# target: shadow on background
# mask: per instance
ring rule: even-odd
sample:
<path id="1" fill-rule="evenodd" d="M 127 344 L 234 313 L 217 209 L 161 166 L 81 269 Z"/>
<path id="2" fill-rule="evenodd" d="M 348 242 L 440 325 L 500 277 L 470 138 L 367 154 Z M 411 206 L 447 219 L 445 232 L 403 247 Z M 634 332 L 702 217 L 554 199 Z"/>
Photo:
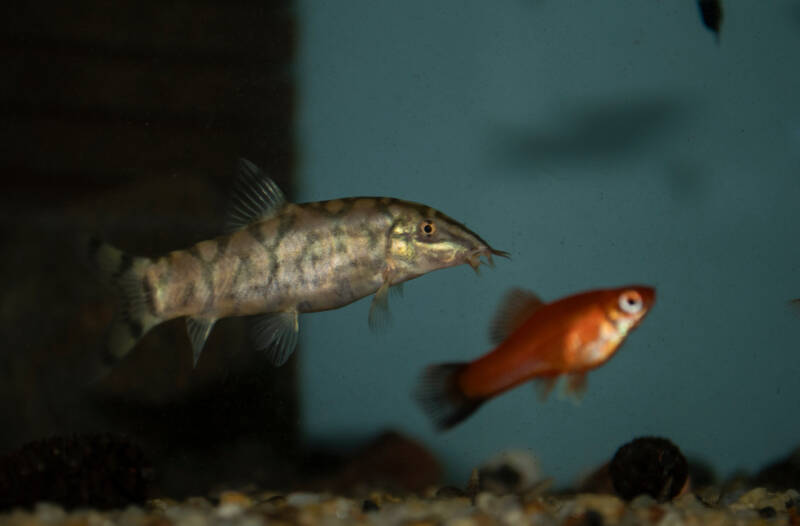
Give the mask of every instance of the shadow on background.
<path id="1" fill-rule="evenodd" d="M 555 116 L 551 120 L 528 127 L 508 126 L 498 129 L 491 141 L 493 157 L 503 163 L 513 167 L 537 166 L 543 163 L 566 163 L 614 160 L 639 153 L 646 150 L 668 136 L 684 124 L 689 114 L 687 104 L 673 97 L 657 96 L 645 98 L 618 100 L 598 100 L 585 103 L 576 108 L 553 112 Z"/>
<path id="2" fill-rule="evenodd" d="M 650 155 L 660 168 L 658 173 L 648 174 L 661 177 L 673 198 L 684 201 L 702 200 L 708 193 L 707 172 L 703 162 L 684 158 L 664 158 L 664 141 L 678 136 L 678 132 L 691 120 L 689 104 L 679 98 L 660 95 L 648 98 L 643 97 L 621 100 L 598 100 L 575 106 L 571 109 L 555 112 L 561 115 L 534 127 L 507 126 L 496 131 L 489 143 L 491 159 L 501 166 L 523 171 L 533 177 L 545 172 L 556 177 L 572 177 L 589 173 L 602 173 L 621 177 L 634 174 L 621 170 L 592 170 L 593 167 L 621 161 L 628 158 Z"/>

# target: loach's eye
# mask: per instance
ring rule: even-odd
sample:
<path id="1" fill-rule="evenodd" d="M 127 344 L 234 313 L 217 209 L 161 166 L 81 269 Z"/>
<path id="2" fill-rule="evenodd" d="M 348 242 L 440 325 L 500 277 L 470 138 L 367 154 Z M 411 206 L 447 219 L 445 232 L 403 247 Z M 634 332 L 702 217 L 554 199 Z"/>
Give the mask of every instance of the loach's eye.
<path id="1" fill-rule="evenodd" d="M 420 233 L 427 237 L 434 235 L 436 231 L 436 227 L 432 220 L 425 220 L 420 223 L 419 227 Z"/>
<path id="2" fill-rule="evenodd" d="M 629 314 L 637 314 L 643 309 L 643 302 L 640 293 L 635 290 L 630 290 L 622 293 L 619 297 L 619 307 L 625 312 Z"/>

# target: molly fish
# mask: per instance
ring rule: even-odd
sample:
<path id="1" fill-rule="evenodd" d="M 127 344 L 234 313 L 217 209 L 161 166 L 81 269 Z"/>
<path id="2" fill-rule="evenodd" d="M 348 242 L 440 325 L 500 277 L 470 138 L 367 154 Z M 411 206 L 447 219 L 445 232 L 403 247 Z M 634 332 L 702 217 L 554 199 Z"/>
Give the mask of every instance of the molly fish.
<path id="1" fill-rule="evenodd" d="M 568 392 L 578 395 L 585 390 L 587 372 L 604 364 L 614 355 L 629 333 L 640 323 L 655 302 L 655 290 L 649 286 L 631 285 L 626 287 L 585 291 L 546 304 L 532 293 L 521 289 L 513 289 L 507 294 L 492 324 L 492 341 L 498 345 L 485 355 L 470 362 L 438 364 L 428 367 L 422 377 L 416 393 L 417 399 L 439 429 L 447 429 L 464 420 L 486 401 L 524 382 L 538 379 L 541 397 L 545 398 L 560 376 L 568 375 Z"/>
<path id="2" fill-rule="evenodd" d="M 174 318 L 185 316 L 195 364 L 217 319 L 233 316 L 260 315 L 253 328 L 254 346 L 267 352 L 273 365 L 283 365 L 296 346 L 299 328 L 298 314 L 339 308 L 374 293 L 369 315 L 370 326 L 381 325 L 388 313 L 387 295 L 391 287 L 436 270 L 466 263 L 477 271 L 483 255 L 491 265 L 493 255 L 508 257 L 508 253 L 496 250 L 464 225 L 429 206 L 387 197 L 356 197 L 298 204 L 287 202 L 281 190 L 253 164 L 241 158 L 226 234 L 156 258 L 134 257 L 95 239 L 88 240 L 89 255 L 107 281 L 117 288 L 123 300 L 110 330 L 103 361 L 106 368 L 123 358 L 152 327 Z"/>

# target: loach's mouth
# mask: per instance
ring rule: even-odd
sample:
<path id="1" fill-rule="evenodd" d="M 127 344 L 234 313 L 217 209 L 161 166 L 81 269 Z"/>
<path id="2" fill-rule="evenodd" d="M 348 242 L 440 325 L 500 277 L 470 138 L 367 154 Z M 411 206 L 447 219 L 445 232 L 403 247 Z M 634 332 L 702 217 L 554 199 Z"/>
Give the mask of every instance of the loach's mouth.
<path id="1" fill-rule="evenodd" d="M 495 250 L 487 245 L 472 252 L 467 258 L 467 263 L 478 273 L 480 264 L 482 263 L 481 256 L 485 257 L 488 265 L 492 267 L 495 265 L 492 256 L 494 255 L 510 259 L 510 255 L 507 251 Z"/>

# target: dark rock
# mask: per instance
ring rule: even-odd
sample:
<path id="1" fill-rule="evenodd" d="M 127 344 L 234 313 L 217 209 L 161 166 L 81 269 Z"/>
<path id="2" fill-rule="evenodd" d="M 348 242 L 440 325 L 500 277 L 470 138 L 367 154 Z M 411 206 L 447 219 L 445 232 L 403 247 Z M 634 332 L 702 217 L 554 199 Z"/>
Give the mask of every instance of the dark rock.
<path id="1" fill-rule="evenodd" d="M 701 460 L 694 458 L 688 459 L 689 467 L 689 477 L 692 488 L 700 488 L 713 485 L 717 482 L 717 478 L 713 468 L 707 463 Z"/>
<path id="2" fill-rule="evenodd" d="M 608 494 L 614 494 L 614 489 L 609 472 L 609 463 L 607 462 L 596 469 L 587 476 L 581 480 L 577 487 L 577 491 L 583 493 Z"/>
<path id="3" fill-rule="evenodd" d="M 754 483 L 759 486 L 763 486 L 773 491 L 780 491 L 792 488 L 800 488 L 800 448 L 797 448 L 786 457 L 767 466 L 758 473 L 755 478 Z"/>
<path id="4" fill-rule="evenodd" d="M 301 486 L 313 490 L 322 490 L 343 493 L 352 493 L 359 489 L 373 487 L 412 492 L 419 492 L 439 482 L 442 470 L 438 461 L 425 447 L 412 439 L 391 430 L 383 433 L 351 456 L 343 457 L 317 452 L 311 458 L 315 459 L 328 458 L 325 469 L 320 469 L 320 464 L 309 463 L 311 470 L 307 475 L 311 481 Z"/>
<path id="5" fill-rule="evenodd" d="M 367 499 L 363 501 L 362 506 L 362 511 L 365 512 L 370 512 L 379 510 L 379 506 L 373 501 L 369 499 Z"/>
<path id="6" fill-rule="evenodd" d="M 0 509 L 9 509 L 15 507 L 31 507 L 41 500 L 56 503 L 66 508 L 89 507 L 101 509 L 119 508 L 132 504 L 142 504 L 146 499 L 150 469 L 140 448 L 125 438 L 109 434 L 100 434 L 68 437 L 55 437 L 26 444 L 17 451 L 0 459 Z"/>
<path id="7" fill-rule="evenodd" d="M 772 518 L 776 516 L 777 514 L 776 510 L 772 507 L 770 506 L 766 506 L 768 507 L 760 508 L 758 511 L 760 517 L 765 518 Z"/>
<path id="8" fill-rule="evenodd" d="M 623 445 L 616 453 L 609 466 L 609 471 L 615 490 L 620 497 L 629 500 L 641 494 L 647 494 L 660 501 L 670 500 L 679 494 L 686 484 L 688 475 L 688 464 L 678 447 L 667 439 L 655 437 L 642 437 Z"/>
<path id="9" fill-rule="evenodd" d="M 443 486 L 437 490 L 436 494 L 436 498 L 447 499 L 462 497 L 466 497 L 466 492 L 456 487 L 452 486 Z"/>
<path id="10" fill-rule="evenodd" d="M 568 517 L 564 524 L 568 526 L 604 526 L 604 522 L 603 515 L 597 511 L 591 509 L 579 515 Z"/>
<path id="11" fill-rule="evenodd" d="M 521 480 L 521 474 L 509 465 L 503 465 L 493 469 L 481 469 L 480 476 L 481 489 L 489 491 L 493 491 L 499 493 L 509 493 L 518 486 Z"/>

